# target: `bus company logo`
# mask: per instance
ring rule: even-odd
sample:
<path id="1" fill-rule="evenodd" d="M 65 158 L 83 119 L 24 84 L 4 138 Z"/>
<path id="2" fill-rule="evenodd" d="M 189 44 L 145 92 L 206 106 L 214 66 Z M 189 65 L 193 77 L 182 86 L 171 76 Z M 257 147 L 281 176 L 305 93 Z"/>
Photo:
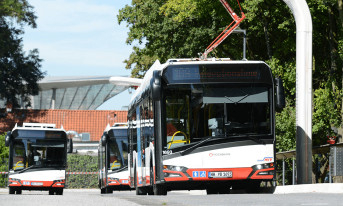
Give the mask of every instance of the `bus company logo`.
<path id="1" fill-rule="evenodd" d="M 273 157 L 265 157 L 262 159 L 257 161 L 261 161 L 272 162 L 273 161 Z"/>
<path id="2" fill-rule="evenodd" d="M 218 156 L 230 156 L 230 153 L 209 153 L 209 157 Z"/>

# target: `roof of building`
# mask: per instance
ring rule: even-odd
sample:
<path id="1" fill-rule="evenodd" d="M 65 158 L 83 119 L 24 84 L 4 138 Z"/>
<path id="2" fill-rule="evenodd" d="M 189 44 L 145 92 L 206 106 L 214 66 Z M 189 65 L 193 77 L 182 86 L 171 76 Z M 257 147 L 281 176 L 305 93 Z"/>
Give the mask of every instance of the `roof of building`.
<path id="1" fill-rule="evenodd" d="M 83 110 L 94 110 L 96 109 L 107 100 L 133 86 L 139 86 L 142 80 L 128 77 L 98 76 L 67 76 L 65 77 L 46 77 L 38 82 L 41 91 L 40 91 L 38 95 L 31 97 L 31 101 L 32 109 L 60 109 Z M 4 101 L 0 101 L 0 108 L 4 108 L 5 104 Z"/>
<path id="2" fill-rule="evenodd" d="M 90 141 L 98 141 L 103 133 L 107 125 L 113 125 L 116 123 L 127 122 L 127 111 L 111 110 L 27 110 L 16 109 L 12 113 L 8 113 L 6 117 L 2 117 L 4 121 L 0 121 L 0 134 L 4 132 L 11 131 L 15 124 L 21 125 L 25 122 L 36 123 L 46 123 L 55 124 L 59 129 L 62 125 L 65 131 L 71 130 L 75 131 L 80 134 L 83 133 L 89 133 Z M 0 113 L 4 113 L 4 109 L 0 109 Z"/>

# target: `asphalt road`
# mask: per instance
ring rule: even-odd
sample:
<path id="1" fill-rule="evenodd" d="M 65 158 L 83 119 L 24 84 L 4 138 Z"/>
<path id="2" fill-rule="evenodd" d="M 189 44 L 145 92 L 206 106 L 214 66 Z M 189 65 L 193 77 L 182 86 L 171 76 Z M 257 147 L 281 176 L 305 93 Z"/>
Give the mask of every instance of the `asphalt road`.
<path id="1" fill-rule="evenodd" d="M 42 205 L 47 206 L 92 206 L 109 205 L 114 206 L 118 205 L 123 206 L 149 205 L 154 206 L 199 206 L 244 205 L 267 206 L 271 205 L 280 206 L 292 205 L 308 206 L 343 205 L 343 194 L 337 194 L 312 193 L 296 194 L 239 194 L 217 195 L 206 195 L 204 191 L 186 191 L 168 192 L 168 196 L 136 196 L 134 191 L 128 192 L 130 191 L 115 192 L 112 194 L 101 195 L 99 190 L 93 189 L 76 190 L 68 189 L 65 190 L 63 196 L 53 195 L 48 195 L 48 191 L 23 191 L 23 194 L 19 195 L 9 195 L 7 189 L 0 189 L 0 205 L 13 206 L 33 205 L 38 206 Z"/>

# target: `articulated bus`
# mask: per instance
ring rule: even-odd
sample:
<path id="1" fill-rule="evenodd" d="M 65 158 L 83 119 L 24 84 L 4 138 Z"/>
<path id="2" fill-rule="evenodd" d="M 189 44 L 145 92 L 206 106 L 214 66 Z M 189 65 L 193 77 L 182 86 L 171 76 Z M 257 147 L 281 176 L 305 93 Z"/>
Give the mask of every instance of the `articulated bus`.
<path id="1" fill-rule="evenodd" d="M 275 181 L 275 106 L 282 108 L 284 104 L 283 88 L 281 79 L 274 80 L 270 68 L 266 63 L 259 61 L 232 61 L 225 59 L 195 60 L 189 59 L 174 59 L 161 64 L 157 60 L 147 72 L 141 85 L 133 96 L 129 106 L 128 116 L 129 126 L 129 160 L 130 186 L 136 189 L 136 195 L 152 194 L 157 195 L 166 195 L 169 190 L 206 190 L 208 194 L 224 194 L 229 193 L 231 189 L 244 189 L 248 192 L 258 192 L 262 181 Z"/>
<path id="2" fill-rule="evenodd" d="M 112 127 L 108 126 L 105 130 L 100 140 L 98 149 L 99 171 L 98 179 L 99 181 L 99 187 L 101 191 L 101 194 L 111 193 L 115 190 L 130 190 L 128 179 L 129 175 L 127 166 L 128 158 L 127 160 L 128 155 L 127 128 L 128 130 L 127 123 L 117 123 Z"/>
<path id="3" fill-rule="evenodd" d="M 66 131 L 62 128 L 55 128 L 55 124 L 23 123 L 22 128 L 16 125 L 13 130 L 7 133 L 5 141 L 6 144 L 9 148 L 9 194 L 21 194 L 23 190 L 48 190 L 50 195 L 62 195 L 66 180 L 67 152 L 72 152 L 72 141 L 67 139 Z M 70 149 L 66 149 L 68 145 Z"/>

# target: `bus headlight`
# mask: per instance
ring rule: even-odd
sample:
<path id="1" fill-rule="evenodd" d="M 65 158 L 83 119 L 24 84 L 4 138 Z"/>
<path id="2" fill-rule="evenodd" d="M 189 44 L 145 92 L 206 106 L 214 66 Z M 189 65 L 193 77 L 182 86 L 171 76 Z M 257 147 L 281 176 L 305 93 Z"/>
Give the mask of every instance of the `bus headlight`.
<path id="1" fill-rule="evenodd" d="M 176 171 L 180 172 L 188 170 L 186 168 L 182 166 L 178 166 L 164 165 L 164 170 Z"/>
<path id="2" fill-rule="evenodd" d="M 60 180 L 55 180 L 53 181 L 53 185 L 60 186 L 65 184 L 65 180 L 63 179 L 58 179 Z"/>
<path id="3" fill-rule="evenodd" d="M 118 178 L 108 177 L 108 181 L 115 181 L 119 182 L 119 179 Z"/>
<path id="4" fill-rule="evenodd" d="M 9 184 L 20 184 L 20 181 L 22 180 L 14 178 L 9 178 Z"/>
<path id="5" fill-rule="evenodd" d="M 164 177 L 182 177 L 182 173 L 187 171 L 187 168 L 182 166 L 165 165 L 163 166 L 164 170 Z"/>
<path id="6" fill-rule="evenodd" d="M 252 166 L 253 170 L 258 170 L 265 169 L 274 168 L 274 163 L 267 163 L 265 164 L 254 165 L 253 168 Z"/>

